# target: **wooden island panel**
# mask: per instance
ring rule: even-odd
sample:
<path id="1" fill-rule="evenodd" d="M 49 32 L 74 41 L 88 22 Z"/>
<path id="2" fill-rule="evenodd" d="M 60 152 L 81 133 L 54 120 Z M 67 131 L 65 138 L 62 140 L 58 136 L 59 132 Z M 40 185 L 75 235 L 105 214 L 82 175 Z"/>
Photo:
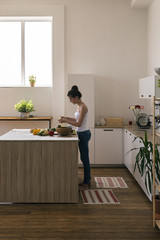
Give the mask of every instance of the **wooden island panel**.
<path id="1" fill-rule="evenodd" d="M 71 202 L 75 203 L 78 202 L 78 141 L 0 141 L 0 202 L 64 202 L 68 203 Z"/>

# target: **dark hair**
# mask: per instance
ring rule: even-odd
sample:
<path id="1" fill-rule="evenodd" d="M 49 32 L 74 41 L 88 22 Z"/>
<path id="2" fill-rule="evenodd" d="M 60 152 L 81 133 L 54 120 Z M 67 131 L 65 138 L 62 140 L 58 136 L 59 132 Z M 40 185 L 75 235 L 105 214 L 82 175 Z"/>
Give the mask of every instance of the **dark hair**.
<path id="1" fill-rule="evenodd" d="M 69 89 L 67 96 L 70 97 L 75 98 L 77 95 L 79 99 L 83 96 L 82 95 L 77 86 L 75 85 L 73 86 L 72 87 L 70 91 Z"/>

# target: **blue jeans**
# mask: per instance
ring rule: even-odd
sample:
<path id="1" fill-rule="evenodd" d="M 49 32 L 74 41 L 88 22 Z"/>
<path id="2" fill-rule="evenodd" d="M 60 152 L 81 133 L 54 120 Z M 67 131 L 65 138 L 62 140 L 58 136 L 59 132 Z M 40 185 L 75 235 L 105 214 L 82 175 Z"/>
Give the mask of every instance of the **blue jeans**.
<path id="1" fill-rule="evenodd" d="M 91 133 L 90 130 L 87 130 L 83 132 L 77 132 L 79 140 L 78 144 L 80 153 L 80 157 L 84 167 L 84 183 L 88 184 L 89 183 L 91 178 L 90 169 L 89 154 L 89 150 L 88 143 L 91 137 Z"/>

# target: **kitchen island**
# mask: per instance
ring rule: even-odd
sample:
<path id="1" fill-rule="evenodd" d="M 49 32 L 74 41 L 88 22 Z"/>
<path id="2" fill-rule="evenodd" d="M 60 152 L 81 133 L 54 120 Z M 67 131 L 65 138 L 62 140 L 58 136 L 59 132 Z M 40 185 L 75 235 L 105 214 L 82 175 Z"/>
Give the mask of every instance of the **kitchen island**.
<path id="1" fill-rule="evenodd" d="M 52 136 L 42 136 L 34 135 L 27 129 L 14 129 L 0 137 L 0 202 L 29 203 L 29 202 L 34 203 L 78 203 L 78 139 L 77 135 L 71 135 L 63 137 L 59 135 Z"/>

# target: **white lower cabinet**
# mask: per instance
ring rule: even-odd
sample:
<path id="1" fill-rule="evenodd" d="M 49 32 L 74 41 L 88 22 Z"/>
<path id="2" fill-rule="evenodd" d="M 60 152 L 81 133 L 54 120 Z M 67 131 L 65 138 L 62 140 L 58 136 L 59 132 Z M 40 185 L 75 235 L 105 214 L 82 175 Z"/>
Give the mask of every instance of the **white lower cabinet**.
<path id="1" fill-rule="evenodd" d="M 99 128 L 95 129 L 95 164 L 121 164 L 123 163 L 122 158 L 123 142 L 122 129 L 120 128 L 105 128 L 101 129 L 101 128 L 98 129 Z"/>
<path id="2" fill-rule="evenodd" d="M 133 158 L 134 153 L 133 151 L 129 151 L 133 148 L 133 141 L 135 137 L 133 134 L 126 130 L 124 132 L 124 163 L 125 165 L 131 173 L 132 175 L 133 173 L 134 167 L 133 162 L 134 156 Z"/>
<path id="3" fill-rule="evenodd" d="M 136 136 L 130 132 L 128 130 L 124 129 L 124 161 L 125 165 L 131 173 L 136 180 L 147 196 L 151 201 L 151 197 L 147 192 L 145 185 L 145 179 L 144 175 L 142 178 L 139 172 L 138 168 L 137 166 L 134 172 L 134 169 L 136 160 L 136 156 L 139 151 L 139 148 L 144 145 L 143 144 L 140 138 L 136 138 L 136 140 L 134 140 Z M 136 150 L 131 151 L 129 150 L 134 149 Z"/>

